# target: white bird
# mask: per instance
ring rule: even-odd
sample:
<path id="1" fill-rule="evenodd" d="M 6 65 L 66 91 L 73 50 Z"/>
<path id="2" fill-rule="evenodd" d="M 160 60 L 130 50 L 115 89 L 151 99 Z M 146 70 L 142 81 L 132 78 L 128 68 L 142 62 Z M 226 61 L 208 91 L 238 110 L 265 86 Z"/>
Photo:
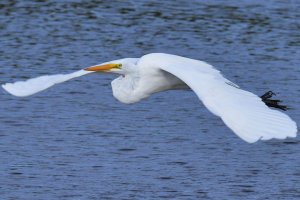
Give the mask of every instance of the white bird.
<path id="1" fill-rule="evenodd" d="M 207 108 L 211 112 L 215 115 L 220 117 L 227 126 L 238 136 L 245 141 L 251 143 L 261 140 L 268 140 L 273 138 L 282 139 L 289 137 L 296 137 L 297 131 L 297 125 L 289 116 L 277 110 L 271 109 L 267 106 L 276 107 L 285 110 L 286 107 L 278 104 L 279 101 L 270 99 L 272 93 L 270 92 L 261 97 L 247 91 L 241 89 L 235 84 L 223 77 L 219 71 L 205 62 L 169 54 L 159 53 L 146 54 L 140 58 L 126 58 L 100 64 L 69 74 L 44 76 L 20 82 L 13 83 L 9 83 L 2 85 L 5 90 L 15 96 L 28 96 L 48 88 L 56 84 L 84 75 L 94 72 L 109 72 L 122 75 L 111 82 L 112 88 L 113 96 L 121 102 L 128 104 L 137 102 L 149 96 L 154 93 L 172 89 L 184 89 L 188 88 L 192 89 Z"/>

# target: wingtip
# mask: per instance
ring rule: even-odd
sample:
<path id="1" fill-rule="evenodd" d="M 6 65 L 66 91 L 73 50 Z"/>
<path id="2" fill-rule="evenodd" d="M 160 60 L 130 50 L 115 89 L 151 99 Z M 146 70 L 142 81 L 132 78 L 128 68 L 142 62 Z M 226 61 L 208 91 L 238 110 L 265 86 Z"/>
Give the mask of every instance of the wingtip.
<path id="1" fill-rule="evenodd" d="M 1 86 L 3 89 L 5 91 L 10 94 L 11 94 L 11 93 L 8 87 L 8 83 L 4 83 L 6 84 L 2 84 Z"/>
<path id="2" fill-rule="evenodd" d="M 9 94 L 16 97 L 23 97 L 27 96 L 22 94 L 22 93 L 16 91 L 14 88 L 12 83 L 4 83 L 6 84 L 2 84 L 1 86 L 4 90 L 5 91 Z"/>

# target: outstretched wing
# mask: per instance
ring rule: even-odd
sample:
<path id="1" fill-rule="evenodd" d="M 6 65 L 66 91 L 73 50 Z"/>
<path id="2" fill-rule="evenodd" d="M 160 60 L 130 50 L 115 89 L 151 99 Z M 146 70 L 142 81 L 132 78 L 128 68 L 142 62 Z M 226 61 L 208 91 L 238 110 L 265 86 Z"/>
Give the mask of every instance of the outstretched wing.
<path id="1" fill-rule="evenodd" d="M 221 118 L 230 129 L 242 139 L 250 143 L 260 140 L 268 140 L 273 138 L 284 139 L 287 137 L 296 137 L 297 131 L 297 125 L 289 116 L 279 111 L 271 109 L 262 102 L 261 98 L 254 94 L 239 88 L 239 87 L 223 77 L 220 72 L 208 64 L 204 62 L 166 54 L 157 54 L 153 60 L 159 61 L 161 69 L 166 71 L 181 79 L 183 81 L 196 93 L 199 98 L 210 111 Z"/>
<path id="2" fill-rule="evenodd" d="M 57 84 L 62 83 L 71 79 L 82 76 L 93 72 L 82 70 L 80 70 L 69 74 L 65 74 L 47 75 L 42 76 L 26 80 L 27 81 L 20 81 L 13 83 L 7 83 L 2 85 L 2 88 L 6 90 L 9 93 L 15 96 L 22 97 L 24 97 L 29 96 L 47 89 Z"/>

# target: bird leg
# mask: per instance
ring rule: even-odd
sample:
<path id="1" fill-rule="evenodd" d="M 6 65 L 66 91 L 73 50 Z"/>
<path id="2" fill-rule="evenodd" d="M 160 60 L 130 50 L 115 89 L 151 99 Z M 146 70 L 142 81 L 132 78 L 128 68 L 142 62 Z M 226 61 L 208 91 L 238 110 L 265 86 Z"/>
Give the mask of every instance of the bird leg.
<path id="1" fill-rule="evenodd" d="M 270 91 L 266 92 L 265 94 L 261 96 L 262 100 L 268 99 L 272 97 L 274 95 L 276 95 L 274 92 Z"/>
<path id="2" fill-rule="evenodd" d="M 263 99 L 262 100 L 268 107 L 272 107 L 280 109 L 285 111 L 289 109 L 286 105 L 282 105 L 278 104 L 282 101 L 279 100 L 271 99 L 273 95 L 277 95 L 274 92 L 270 91 L 267 92 L 259 98 Z"/>

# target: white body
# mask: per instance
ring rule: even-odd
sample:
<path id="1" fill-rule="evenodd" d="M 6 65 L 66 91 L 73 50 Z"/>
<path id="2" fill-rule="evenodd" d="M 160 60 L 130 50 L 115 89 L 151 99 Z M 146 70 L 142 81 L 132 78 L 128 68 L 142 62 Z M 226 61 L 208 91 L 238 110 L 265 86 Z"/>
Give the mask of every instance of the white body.
<path id="1" fill-rule="evenodd" d="M 177 89 L 188 88 L 192 89 L 207 108 L 214 114 L 220 117 L 229 128 L 242 139 L 250 143 L 260 140 L 268 140 L 273 138 L 284 139 L 287 137 L 296 137 L 297 131 L 296 123 L 292 119 L 282 112 L 272 109 L 266 106 L 259 97 L 247 91 L 241 89 L 235 84 L 223 77 L 220 72 L 210 65 L 204 62 L 174 55 L 158 53 L 146 55 L 140 58 L 130 58 L 112 61 L 107 63 L 118 63 L 122 64 L 122 69 L 113 69 L 108 72 L 123 74 L 112 82 L 113 96 L 123 103 L 133 103 L 147 97 L 156 92 L 172 89 Z M 15 86 L 14 84 L 3 85 L 4 89 L 17 96 L 27 96 L 26 89 L 21 89 L 23 84 L 29 89 L 28 82 L 17 82 Z M 65 77 L 60 77 L 60 80 L 50 84 L 43 84 L 47 86 L 64 81 L 75 77 L 73 76 L 64 75 Z M 35 92 L 31 88 L 28 93 L 29 96 Z M 77 72 L 76 77 L 80 74 L 83 75 L 89 73 Z M 18 90 L 22 90 L 21 95 L 19 95 Z M 36 92 L 41 91 L 40 87 Z"/>

